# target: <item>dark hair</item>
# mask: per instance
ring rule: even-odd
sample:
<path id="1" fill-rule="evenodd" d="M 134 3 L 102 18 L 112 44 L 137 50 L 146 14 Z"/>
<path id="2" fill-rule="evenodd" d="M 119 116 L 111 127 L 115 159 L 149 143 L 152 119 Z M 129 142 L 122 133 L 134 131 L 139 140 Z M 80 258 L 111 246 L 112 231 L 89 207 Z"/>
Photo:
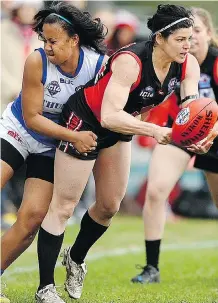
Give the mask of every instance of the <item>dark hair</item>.
<path id="1" fill-rule="evenodd" d="M 158 5 L 156 13 L 152 17 L 148 19 L 147 26 L 152 32 L 152 38 L 153 42 L 155 41 L 155 37 L 154 33 L 157 32 L 166 26 L 182 18 L 189 18 L 185 20 L 184 20 L 161 32 L 161 35 L 165 38 L 166 38 L 176 30 L 182 28 L 188 28 L 193 26 L 193 21 L 192 16 L 193 18 L 191 11 L 181 6 L 175 5 L 168 4 L 164 5 Z"/>
<path id="2" fill-rule="evenodd" d="M 92 19 L 91 15 L 87 12 L 83 12 L 74 6 L 66 2 L 60 2 L 60 3 L 53 5 L 46 9 L 41 10 L 34 16 L 34 20 L 33 29 L 36 33 L 40 34 L 42 32 L 42 28 L 44 24 L 50 24 L 57 23 L 61 25 L 64 30 L 68 33 L 69 37 L 73 37 L 76 33 L 79 36 L 80 44 L 90 48 L 94 49 L 101 54 L 105 54 L 106 50 L 106 47 L 103 41 L 107 33 L 107 28 L 101 22 L 99 18 Z M 68 20 L 70 22 L 65 21 L 52 13 L 57 14 Z"/>

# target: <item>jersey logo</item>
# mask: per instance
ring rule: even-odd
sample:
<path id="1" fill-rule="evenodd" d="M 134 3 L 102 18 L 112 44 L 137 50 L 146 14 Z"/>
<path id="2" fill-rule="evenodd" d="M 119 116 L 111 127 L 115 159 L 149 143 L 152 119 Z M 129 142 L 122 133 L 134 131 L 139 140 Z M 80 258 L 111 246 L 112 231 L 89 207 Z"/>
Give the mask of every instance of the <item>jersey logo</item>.
<path id="1" fill-rule="evenodd" d="M 18 133 L 12 130 L 9 130 L 7 134 L 12 137 L 20 143 L 23 144 L 23 140 L 21 138 Z"/>
<path id="2" fill-rule="evenodd" d="M 60 78 L 60 83 L 68 84 L 72 84 L 73 85 L 74 84 L 72 79 L 68 79 Z"/>
<path id="3" fill-rule="evenodd" d="M 77 131 L 81 128 L 83 123 L 82 119 L 81 119 L 72 112 L 69 118 L 67 123 L 66 124 L 68 129 L 75 131 Z"/>
<path id="4" fill-rule="evenodd" d="M 61 91 L 61 89 L 59 83 L 56 81 L 52 81 L 47 85 L 46 89 L 47 89 L 49 93 L 52 97 Z"/>
<path id="5" fill-rule="evenodd" d="M 211 98 L 215 99 L 214 91 L 213 90 L 211 86 L 211 77 L 209 75 L 201 73 L 200 77 L 199 86 L 198 84 L 199 91 L 199 95 L 200 97 Z"/>
<path id="6" fill-rule="evenodd" d="M 175 90 L 177 83 L 177 78 L 173 77 L 175 78 L 173 78 L 169 81 L 168 88 L 168 93 L 170 93 L 174 90 Z"/>
<path id="7" fill-rule="evenodd" d="M 152 98 L 154 95 L 154 89 L 150 86 L 147 87 L 143 89 L 142 90 L 139 95 L 141 98 L 142 96 L 142 99 Z"/>

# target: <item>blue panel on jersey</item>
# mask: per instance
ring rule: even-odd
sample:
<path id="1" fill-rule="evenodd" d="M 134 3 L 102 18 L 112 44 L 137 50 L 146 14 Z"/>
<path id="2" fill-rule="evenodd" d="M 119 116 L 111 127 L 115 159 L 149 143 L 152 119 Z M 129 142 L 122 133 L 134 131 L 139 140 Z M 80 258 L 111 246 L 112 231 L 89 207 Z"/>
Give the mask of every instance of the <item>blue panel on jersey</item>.
<path id="1" fill-rule="evenodd" d="M 79 60 L 78 65 L 77 67 L 74 75 L 64 72 L 57 64 L 56 67 L 61 74 L 69 78 L 73 78 L 77 76 L 81 69 L 83 64 L 84 56 L 84 52 L 82 48 L 80 48 Z"/>
<path id="2" fill-rule="evenodd" d="M 16 119 L 20 122 L 23 127 L 25 127 L 25 124 L 22 113 L 21 98 L 21 91 L 19 95 L 16 100 L 15 98 L 13 104 L 12 102 L 11 110 Z"/>
<path id="3" fill-rule="evenodd" d="M 41 81 L 43 85 L 45 84 L 47 76 L 47 59 L 44 49 L 40 48 L 38 49 L 34 49 L 37 50 L 40 52 L 42 58 L 43 68 L 42 80 Z"/>
<path id="4" fill-rule="evenodd" d="M 95 72 L 95 76 L 97 74 L 101 67 L 104 57 L 104 55 L 100 55 L 97 62 Z"/>

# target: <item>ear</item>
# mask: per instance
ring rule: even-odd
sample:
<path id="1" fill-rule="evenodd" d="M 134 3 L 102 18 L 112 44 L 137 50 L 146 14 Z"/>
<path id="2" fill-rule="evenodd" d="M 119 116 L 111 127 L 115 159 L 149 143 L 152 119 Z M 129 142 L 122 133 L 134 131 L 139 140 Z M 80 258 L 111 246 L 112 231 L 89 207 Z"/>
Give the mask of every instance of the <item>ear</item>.
<path id="1" fill-rule="evenodd" d="M 160 34 L 162 33 L 157 33 L 156 36 L 156 42 L 158 45 L 162 45 L 164 41 L 164 39 L 162 35 Z"/>
<path id="2" fill-rule="evenodd" d="M 74 47 L 79 44 L 79 37 L 76 33 L 71 39 L 72 46 Z"/>

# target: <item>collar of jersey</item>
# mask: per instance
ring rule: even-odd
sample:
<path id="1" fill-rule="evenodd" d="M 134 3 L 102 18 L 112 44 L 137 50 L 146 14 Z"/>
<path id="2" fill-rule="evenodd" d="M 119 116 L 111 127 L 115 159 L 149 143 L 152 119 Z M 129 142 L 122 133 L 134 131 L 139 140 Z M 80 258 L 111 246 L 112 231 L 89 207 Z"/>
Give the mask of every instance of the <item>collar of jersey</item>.
<path id="1" fill-rule="evenodd" d="M 84 58 L 84 52 L 82 48 L 80 48 L 79 59 L 78 65 L 76 69 L 75 74 L 73 75 L 69 73 L 64 72 L 60 67 L 61 66 L 56 65 L 56 67 L 61 74 L 69 78 L 75 78 L 79 73 L 82 67 Z"/>

